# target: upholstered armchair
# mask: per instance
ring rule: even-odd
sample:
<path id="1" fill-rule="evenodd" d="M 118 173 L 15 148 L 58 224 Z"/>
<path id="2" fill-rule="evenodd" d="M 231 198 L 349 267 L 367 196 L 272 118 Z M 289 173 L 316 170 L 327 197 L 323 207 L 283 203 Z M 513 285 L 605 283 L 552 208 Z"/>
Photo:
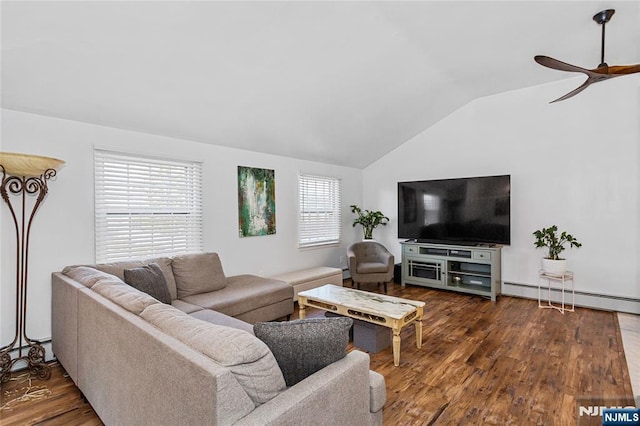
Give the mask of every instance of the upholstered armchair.
<path id="1" fill-rule="evenodd" d="M 372 241 L 355 242 L 348 247 L 347 252 L 349 269 L 352 280 L 359 290 L 361 283 L 371 283 L 384 284 L 384 292 L 387 293 L 387 282 L 391 281 L 393 277 L 394 265 L 394 257 L 382 244 Z"/>

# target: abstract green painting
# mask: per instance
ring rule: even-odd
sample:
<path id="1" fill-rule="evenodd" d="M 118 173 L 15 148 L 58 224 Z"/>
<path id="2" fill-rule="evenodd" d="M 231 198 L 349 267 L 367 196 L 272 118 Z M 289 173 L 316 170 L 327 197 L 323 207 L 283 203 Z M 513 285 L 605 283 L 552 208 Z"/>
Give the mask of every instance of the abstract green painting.
<path id="1" fill-rule="evenodd" d="M 238 166 L 238 201 L 239 223 L 239 236 L 243 237 L 276 234 L 275 194 L 275 170 Z"/>

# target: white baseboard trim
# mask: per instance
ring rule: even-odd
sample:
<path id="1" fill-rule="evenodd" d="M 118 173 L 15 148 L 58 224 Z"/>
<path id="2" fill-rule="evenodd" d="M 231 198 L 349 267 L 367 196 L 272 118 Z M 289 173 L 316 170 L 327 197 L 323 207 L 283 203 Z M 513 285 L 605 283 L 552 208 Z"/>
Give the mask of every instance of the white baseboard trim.
<path id="1" fill-rule="evenodd" d="M 634 314 L 640 314 L 640 299 L 628 298 L 617 296 L 597 294 L 579 291 L 575 291 L 575 305 L 578 306 L 598 309 L 611 311 L 624 312 Z M 519 297 L 538 300 L 538 285 L 508 282 L 502 282 L 502 295 Z M 551 291 L 551 301 L 556 302 L 561 302 L 561 290 L 552 288 Z M 565 303 L 571 303 L 571 293 L 565 290 Z M 542 294 L 542 298 L 546 300 L 547 294 L 546 288 L 544 288 Z"/>
<path id="2" fill-rule="evenodd" d="M 343 279 L 347 279 L 351 278 L 351 277 L 349 269 L 343 269 L 342 271 Z"/>

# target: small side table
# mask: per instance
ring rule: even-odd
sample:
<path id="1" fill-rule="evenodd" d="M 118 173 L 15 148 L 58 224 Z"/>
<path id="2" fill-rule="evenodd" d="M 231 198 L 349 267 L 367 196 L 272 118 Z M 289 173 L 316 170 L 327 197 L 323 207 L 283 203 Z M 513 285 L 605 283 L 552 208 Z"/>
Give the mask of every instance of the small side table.
<path id="1" fill-rule="evenodd" d="M 562 315 L 566 312 L 574 312 L 575 308 L 574 274 L 570 271 L 567 271 L 562 274 L 555 274 L 549 273 L 543 270 L 539 270 L 538 303 L 539 308 L 549 308 L 558 310 Z M 552 281 L 554 283 L 560 284 L 561 288 L 561 305 L 559 306 L 552 303 L 550 298 L 551 286 Z M 569 281 L 571 285 L 571 294 L 572 298 L 571 303 L 571 309 L 567 308 L 565 304 L 565 291 Z M 546 305 L 542 303 L 541 296 L 543 283 L 546 279 L 547 295 L 547 300 Z"/>

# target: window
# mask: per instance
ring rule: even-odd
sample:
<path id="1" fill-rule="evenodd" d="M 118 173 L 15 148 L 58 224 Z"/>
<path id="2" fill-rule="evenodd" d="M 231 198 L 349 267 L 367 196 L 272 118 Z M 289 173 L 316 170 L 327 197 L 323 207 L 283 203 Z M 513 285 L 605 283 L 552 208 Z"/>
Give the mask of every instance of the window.
<path id="1" fill-rule="evenodd" d="M 96 262 L 103 262 L 202 251 L 202 211 L 201 193 L 202 163 L 157 159 L 96 149 L 94 154 L 95 160 L 95 208 Z"/>
<path id="2" fill-rule="evenodd" d="M 300 174 L 299 179 L 299 247 L 306 247 L 329 244 L 336 244 L 340 242 L 341 225 L 340 208 L 340 179 Z"/>

